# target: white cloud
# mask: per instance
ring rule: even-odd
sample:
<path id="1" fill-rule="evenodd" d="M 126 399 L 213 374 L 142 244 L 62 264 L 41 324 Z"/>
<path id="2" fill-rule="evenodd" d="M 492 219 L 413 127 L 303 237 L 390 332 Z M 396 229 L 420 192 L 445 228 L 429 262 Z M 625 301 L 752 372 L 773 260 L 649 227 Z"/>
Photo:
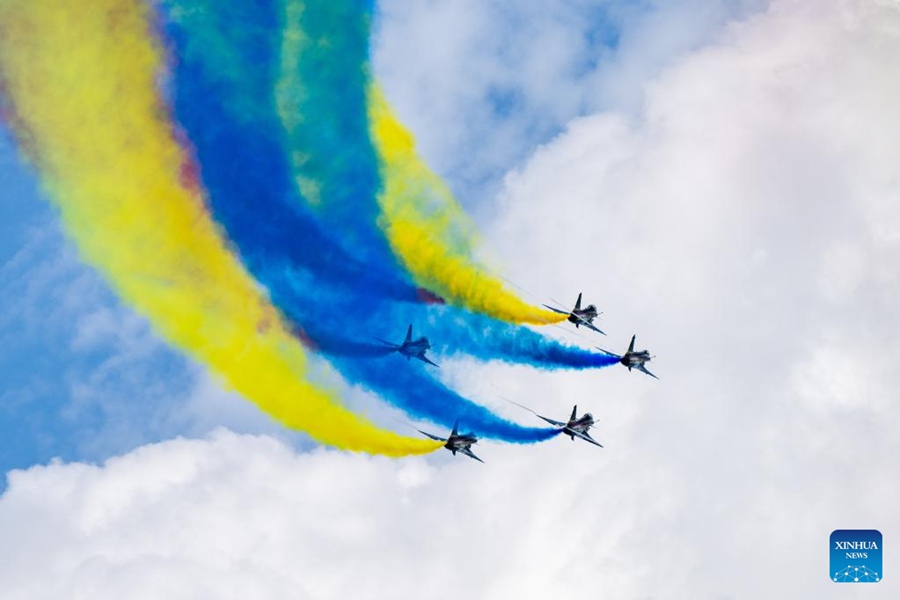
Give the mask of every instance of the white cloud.
<path id="1" fill-rule="evenodd" d="M 492 446 L 489 466 L 446 455 L 431 464 L 420 458 L 397 461 L 325 451 L 299 455 L 272 439 L 220 432 L 209 440 L 175 440 L 141 448 L 101 466 L 53 464 L 10 474 L 10 487 L 0 501 L 0 520 L 5 542 L 0 550 L 0 574 L 5 598 L 177 598 L 330 598 L 334 597 L 387 598 L 457 594 L 476 598 L 515 595 L 523 597 L 579 590 L 587 580 L 603 577 L 631 590 L 635 573 L 655 577 L 637 558 L 643 543 L 634 533 L 633 523 L 658 523 L 678 506 L 677 482 L 656 467 L 630 477 L 627 488 L 613 485 L 630 468 L 620 460 L 604 461 L 591 447 L 562 444 L 542 450 Z M 567 469 L 549 469 L 534 486 L 534 459 L 542 454 L 560 462 L 578 455 Z M 576 494 L 587 478 L 594 478 L 610 489 L 597 498 Z M 639 509 L 626 495 L 635 491 L 648 496 Z M 614 524 L 603 512 L 615 504 L 622 505 Z M 651 494 L 657 482 L 674 488 L 665 496 Z M 657 546 L 674 550 L 675 540 Z"/>
<path id="2" fill-rule="evenodd" d="M 500 211 L 488 238 L 516 271 L 512 279 L 530 290 L 574 295 L 581 288 L 600 303 L 613 346 L 622 347 L 634 330 L 659 356 L 653 369 L 663 380 L 654 385 L 604 374 L 582 392 L 628 394 L 643 408 L 628 445 L 642 456 L 641 464 L 672 465 L 688 499 L 666 528 L 686 537 L 701 559 L 687 574 L 693 588 L 669 588 L 672 597 L 826 597 L 840 593 L 826 582 L 824 544 L 831 529 L 862 526 L 897 532 L 898 487 L 889 459 L 900 450 L 892 429 L 900 417 L 894 391 L 898 388 L 895 304 L 900 300 L 896 209 L 900 188 L 895 166 L 900 146 L 900 80 L 892 75 L 900 53 L 900 12 L 894 3 L 850 2 L 775 2 L 768 11 L 729 26 L 715 44 L 691 54 L 650 83 L 641 115 L 600 114 L 572 122 L 564 134 L 537 152 L 526 167 L 508 176 Z M 886 598 L 898 593 L 886 580 L 876 593 Z"/>
<path id="3" fill-rule="evenodd" d="M 475 0 L 430 0 L 426 3 L 388 0 L 378 3 L 373 59 L 377 76 L 402 119 L 417 135 L 422 154 L 437 171 L 447 176 L 469 210 L 486 210 L 488 197 L 497 190 L 499 174 L 525 160 L 533 145 L 547 140 L 574 117 L 602 109 L 637 110 L 647 78 L 708 39 L 730 16 L 749 12 L 762 3 L 758 0 L 683 0 L 639 3 L 615 0 L 533 0 L 510 2 Z"/>

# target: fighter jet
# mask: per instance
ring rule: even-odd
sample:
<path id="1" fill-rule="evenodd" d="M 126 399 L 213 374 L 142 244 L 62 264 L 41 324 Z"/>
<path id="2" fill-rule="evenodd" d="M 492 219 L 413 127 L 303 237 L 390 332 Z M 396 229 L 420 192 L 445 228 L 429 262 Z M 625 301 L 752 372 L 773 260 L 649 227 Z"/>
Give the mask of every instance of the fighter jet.
<path id="1" fill-rule="evenodd" d="M 425 355 L 426 351 L 431 348 L 429 340 L 424 336 L 414 340 L 412 338 L 412 326 L 410 323 L 405 339 L 402 344 L 395 344 L 378 338 L 374 338 L 394 351 L 395 351 L 406 357 L 407 359 L 416 358 L 422 361 L 437 367 L 438 365 L 430 360 Z"/>
<path id="2" fill-rule="evenodd" d="M 577 437 L 602 448 L 603 446 L 596 441 L 588 433 L 589 429 L 595 425 L 595 421 L 590 413 L 584 413 L 581 417 L 577 417 L 577 405 L 573 406 L 573 410 L 569 419 L 566 423 L 554 420 L 540 415 L 526 406 L 520 404 L 509 400 L 511 402 L 533 413 L 538 417 L 551 424 L 562 428 L 562 433 L 569 436 L 573 440 Z"/>
<path id="3" fill-rule="evenodd" d="M 449 438 L 442 438 L 420 430 L 417 430 L 424 435 L 432 439 L 445 442 L 444 447 L 450 451 L 455 456 L 458 451 L 480 462 L 484 462 L 471 451 L 471 446 L 477 442 L 478 438 L 473 434 L 458 434 L 458 419 L 455 423 Z"/>
<path id="4" fill-rule="evenodd" d="M 568 315 L 568 321 L 575 324 L 576 328 L 582 325 L 601 334 L 606 335 L 602 330 L 593 325 L 592 321 L 600 314 L 595 305 L 591 304 L 581 309 L 582 293 L 579 293 L 575 306 L 571 311 L 566 311 L 544 304 L 543 306 L 556 313 Z"/>
<path id="5" fill-rule="evenodd" d="M 654 378 L 659 379 L 645 367 L 645 363 L 649 361 L 653 358 L 647 350 L 634 351 L 635 340 L 636 336 L 633 336 L 627 352 L 623 355 L 618 355 L 598 347 L 599 350 L 611 356 L 618 357 L 621 364 L 627 367 L 630 372 L 633 367 Z"/>
<path id="6" fill-rule="evenodd" d="M 566 423 L 559 422 L 537 414 L 537 416 L 550 424 L 563 427 L 563 434 L 569 436 L 573 441 L 576 436 L 590 443 L 602 448 L 603 446 L 597 442 L 589 435 L 588 430 L 595 425 L 595 421 L 590 413 L 584 413 L 581 417 L 577 417 L 577 405 L 574 405 L 569 421 Z"/>

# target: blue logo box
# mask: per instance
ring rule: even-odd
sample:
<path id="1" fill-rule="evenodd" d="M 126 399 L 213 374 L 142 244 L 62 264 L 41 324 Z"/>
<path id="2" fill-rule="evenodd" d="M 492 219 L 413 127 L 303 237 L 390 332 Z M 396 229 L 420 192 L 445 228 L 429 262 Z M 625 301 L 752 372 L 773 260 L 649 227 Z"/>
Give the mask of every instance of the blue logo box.
<path id="1" fill-rule="evenodd" d="M 882 535 L 878 530 L 835 530 L 830 537 L 830 577 L 834 582 L 843 583 L 877 583 L 883 578 Z"/>

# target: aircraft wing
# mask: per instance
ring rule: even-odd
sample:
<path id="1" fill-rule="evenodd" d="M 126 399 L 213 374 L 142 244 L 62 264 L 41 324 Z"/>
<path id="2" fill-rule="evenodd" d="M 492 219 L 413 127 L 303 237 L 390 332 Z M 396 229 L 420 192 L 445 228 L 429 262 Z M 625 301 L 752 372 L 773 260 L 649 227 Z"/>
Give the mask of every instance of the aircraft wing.
<path id="1" fill-rule="evenodd" d="M 614 357 L 621 359 L 621 355 L 614 353 L 599 347 L 594 347 L 598 350 L 609 356 Z"/>
<path id="2" fill-rule="evenodd" d="M 570 311 L 561 310 L 557 308 L 544 304 L 543 305 L 544 307 L 552 311 L 560 314 L 569 315 L 571 314 Z"/>
<path id="3" fill-rule="evenodd" d="M 374 339 L 378 341 L 386 346 L 391 348 L 395 350 L 400 348 L 401 346 L 397 344 L 375 337 Z"/>
<path id="4" fill-rule="evenodd" d="M 421 430 L 416 430 L 418 431 L 424 435 L 436 441 L 441 441 L 446 443 L 447 439 L 439 437 L 423 431 Z"/>
<path id="5" fill-rule="evenodd" d="M 643 364 L 638 364 L 640 365 L 635 365 L 634 369 L 635 368 L 652 377 L 658 380 L 659 378 L 649 371 Z"/>
<path id="6" fill-rule="evenodd" d="M 571 432 L 576 436 L 583 440 L 593 444 L 599 447 L 603 448 L 603 446 L 593 439 L 588 433 Z"/>
<path id="7" fill-rule="evenodd" d="M 568 424 L 562 422 L 556 421 L 542 416 L 535 413 L 538 417 L 551 424 L 557 426 L 564 427 Z"/>
<path id="8" fill-rule="evenodd" d="M 422 361 L 427 363 L 436 367 L 440 367 L 438 365 L 432 361 L 422 354 L 414 356 Z"/>
<path id="9" fill-rule="evenodd" d="M 603 335 L 607 335 L 603 331 L 598 328 L 586 319 L 576 316 L 576 317 L 581 325 L 586 327 L 590 329 Z"/>
<path id="10" fill-rule="evenodd" d="M 484 463 L 484 461 L 482 460 L 473 453 L 469 447 L 465 447 L 463 448 L 459 448 L 458 451 L 480 462 Z"/>

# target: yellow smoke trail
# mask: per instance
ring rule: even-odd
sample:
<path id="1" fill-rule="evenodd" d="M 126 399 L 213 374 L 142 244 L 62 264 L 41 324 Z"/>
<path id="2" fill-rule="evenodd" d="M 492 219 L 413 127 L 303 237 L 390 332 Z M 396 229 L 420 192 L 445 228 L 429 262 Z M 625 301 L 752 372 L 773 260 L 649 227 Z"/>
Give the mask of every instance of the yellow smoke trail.
<path id="1" fill-rule="evenodd" d="M 182 182 L 186 157 L 173 138 L 167 112 L 155 93 L 163 54 L 149 31 L 150 9 L 136 0 L 96 0 L 86 3 L 63 0 L 5 0 L 0 3 L 0 83 L 14 111 L 13 123 L 23 144 L 39 168 L 48 191 L 84 258 L 101 270 L 123 298 L 148 317 L 163 336 L 209 366 L 239 392 L 287 427 L 304 431 L 320 442 L 350 450 L 397 456 L 431 452 L 441 443 L 401 436 L 378 428 L 334 403 L 330 396 L 301 379 L 306 361 L 299 343 L 289 335 L 281 318 L 225 246 L 196 192 Z"/>
<path id="2" fill-rule="evenodd" d="M 475 228 L 443 183 L 416 154 L 413 136 L 394 116 L 381 90 L 373 84 L 368 91 L 368 105 L 371 133 L 379 159 L 382 181 L 379 203 L 382 211 L 379 224 L 385 232 L 394 252 L 419 284 L 441 296 L 450 302 L 504 321 L 516 323 L 545 324 L 561 322 L 568 317 L 526 303 L 506 288 L 503 283 L 476 263 L 473 258 L 474 240 L 471 233 Z"/>

